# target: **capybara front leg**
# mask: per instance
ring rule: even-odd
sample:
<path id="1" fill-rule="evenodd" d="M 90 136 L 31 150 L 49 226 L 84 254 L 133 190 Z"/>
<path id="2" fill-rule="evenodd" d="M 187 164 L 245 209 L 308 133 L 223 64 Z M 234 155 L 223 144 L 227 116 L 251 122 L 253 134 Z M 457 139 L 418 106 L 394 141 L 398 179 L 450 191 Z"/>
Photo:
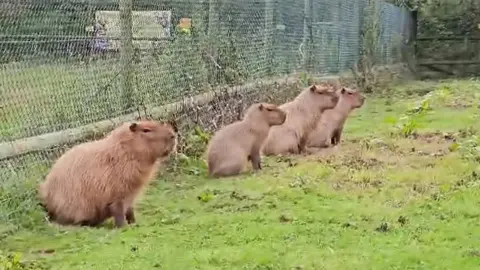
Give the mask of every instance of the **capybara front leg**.
<path id="1" fill-rule="evenodd" d="M 260 147 L 254 146 L 251 151 L 250 155 L 249 155 L 253 170 L 261 170 L 262 168 L 261 164 Z"/>
<path id="2" fill-rule="evenodd" d="M 118 202 L 114 202 L 109 205 L 109 209 L 114 219 L 115 225 L 118 228 L 120 228 L 124 226 L 125 224 L 125 216 L 124 203 L 121 201 L 116 201 Z"/>
<path id="3" fill-rule="evenodd" d="M 256 155 L 252 154 L 251 156 L 251 160 L 252 166 L 254 170 L 260 170 L 262 169 L 261 162 L 261 158 L 259 154 L 257 153 Z"/>
<path id="4" fill-rule="evenodd" d="M 341 130 L 335 130 L 332 135 L 331 140 L 331 144 L 334 145 L 338 145 L 340 141 L 341 135 Z"/>
<path id="5" fill-rule="evenodd" d="M 136 221 L 134 211 L 132 206 L 131 206 L 127 208 L 126 213 L 126 219 L 129 225 L 130 224 L 134 224 Z"/>
<path id="6" fill-rule="evenodd" d="M 306 137 L 305 136 L 301 138 L 300 139 L 298 145 L 298 150 L 294 153 L 292 154 L 300 154 L 305 152 L 306 150 Z"/>

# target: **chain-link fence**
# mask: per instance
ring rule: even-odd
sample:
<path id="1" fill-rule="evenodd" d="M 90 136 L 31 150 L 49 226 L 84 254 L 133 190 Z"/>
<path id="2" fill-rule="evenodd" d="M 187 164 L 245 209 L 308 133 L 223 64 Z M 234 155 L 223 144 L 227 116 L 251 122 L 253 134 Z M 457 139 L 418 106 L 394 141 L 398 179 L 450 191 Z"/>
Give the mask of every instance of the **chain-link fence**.
<path id="1" fill-rule="evenodd" d="M 0 6 L 0 178 L 5 179 L 17 178 L 19 182 L 29 177 L 39 181 L 40 177 L 19 169 L 49 163 L 53 158 L 45 151 L 23 158 L 21 163 L 12 162 L 11 151 L 1 150 L 19 139 L 79 127 L 151 107 L 169 103 L 222 86 L 240 85 L 301 72 L 316 74 L 336 73 L 349 69 L 357 61 L 361 50 L 365 7 L 376 2 L 381 33 L 378 38 L 380 63 L 390 63 L 396 59 L 395 51 L 403 37 L 408 36 L 409 13 L 392 5 L 373 0 L 164 0 L 157 1 L 140 0 L 1 0 Z M 40 137 L 35 143 L 55 144 Z M 26 145 L 14 144 L 17 150 Z M 65 133 L 62 139 L 75 134 Z"/>

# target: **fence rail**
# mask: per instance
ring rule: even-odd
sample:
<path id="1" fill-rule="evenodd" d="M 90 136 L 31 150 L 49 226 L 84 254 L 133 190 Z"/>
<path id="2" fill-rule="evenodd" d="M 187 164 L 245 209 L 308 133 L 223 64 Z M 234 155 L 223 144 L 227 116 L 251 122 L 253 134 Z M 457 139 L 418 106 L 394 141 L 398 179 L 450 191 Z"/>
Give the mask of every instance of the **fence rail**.
<path id="1" fill-rule="evenodd" d="M 181 100 L 186 97 L 197 95 L 219 86 L 240 85 L 250 82 L 301 72 L 320 74 L 331 74 L 349 69 L 359 59 L 362 49 L 366 7 L 375 3 L 380 28 L 377 36 L 378 50 L 378 63 L 385 64 L 398 60 L 399 47 L 410 34 L 411 14 L 404 9 L 380 1 L 366 0 L 193 0 L 157 1 L 137 0 L 99 1 L 69 0 L 65 1 L 37 0 L 1 1 L 0 7 L 0 143 L 4 144 L 25 138 L 82 126 L 128 114 L 145 104 L 159 106 Z"/>

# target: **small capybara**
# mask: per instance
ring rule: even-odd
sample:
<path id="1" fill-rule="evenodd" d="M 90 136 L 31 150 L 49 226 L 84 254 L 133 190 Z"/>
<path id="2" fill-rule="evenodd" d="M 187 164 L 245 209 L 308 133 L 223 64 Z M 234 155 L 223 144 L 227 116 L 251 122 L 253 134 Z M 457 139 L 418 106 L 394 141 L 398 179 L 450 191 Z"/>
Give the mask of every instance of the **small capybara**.
<path id="1" fill-rule="evenodd" d="M 298 154 L 304 151 L 307 136 L 314 128 L 317 121 L 324 110 L 334 108 L 337 103 L 339 98 L 334 86 L 328 83 L 324 83 L 311 86 L 305 89 L 292 101 L 278 107 L 287 113 L 287 119 L 283 125 L 272 127 L 261 151 L 265 156 Z"/>
<path id="2" fill-rule="evenodd" d="M 337 145 L 340 141 L 342 131 L 347 118 L 352 111 L 363 106 L 365 100 L 364 96 L 354 89 L 350 88 L 342 88 L 338 90 L 340 99 L 334 109 L 326 110 L 320 118 L 314 131 L 309 134 L 307 141 L 307 147 L 312 148 L 325 148 L 333 145 Z"/>
<path id="3" fill-rule="evenodd" d="M 48 213 L 50 220 L 62 225 L 96 226 L 102 223 L 108 218 L 113 217 L 116 228 L 124 226 L 125 220 L 130 224 L 136 222 L 133 207 L 134 202 L 143 189 L 154 178 L 161 160 L 165 160 L 176 147 L 177 143 L 176 129 L 169 124 L 155 121 L 144 120 L 131 123 L 126 123 L 116 128 L 103 139 L 74 146 L 60 157 L 52 167 L 44 182 L 39 185 L 39 193 L 42 205 Z"/>
<path id="4" fill-rule="evenodd" d="M 213 177 L 225 177 L 240 174 L 244 169 L 247 162 L 250 161 L 254 170 L 261 169 L 260 149 L 272 126 L 280 125 L 284 123 L 286 119 L 286 113 L 273 104 L 265 103 L 255 103 L 247 109 L 243 120 L 235 122 L 220 129 L 211 139 L 207 148 L 207 156 L 209 175 Z"/>

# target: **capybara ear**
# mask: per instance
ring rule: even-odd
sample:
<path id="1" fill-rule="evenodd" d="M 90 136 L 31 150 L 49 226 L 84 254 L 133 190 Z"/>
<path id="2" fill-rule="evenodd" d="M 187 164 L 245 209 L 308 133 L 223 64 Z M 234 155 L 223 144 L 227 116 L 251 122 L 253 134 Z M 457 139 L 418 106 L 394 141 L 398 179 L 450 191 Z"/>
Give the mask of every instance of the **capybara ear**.
<path id="1" fill-rule="evenodd" d="M 135 132 L 138 126 L 137 123 L 132 123 L 129 127 L 129 129 L 133 132 Z"/>
<path id="2" fill-rule="evenodd" d="M 341 90 L 341 94 L 345 94 L 346 90 L 347 89 L 343 88 Z"/>
<path id="3" fill-rule="evenodd" d="M 261 103 L 259 106 L 259 110 L 263 110 L 264 108 L 263 104 Z"/>
<path id="4" fill-rule="evenodd" d="M 316 85 L 315 84 L 311 86 L 310 89 L 311 92 L 315 92 L 317 89 Z"/>

